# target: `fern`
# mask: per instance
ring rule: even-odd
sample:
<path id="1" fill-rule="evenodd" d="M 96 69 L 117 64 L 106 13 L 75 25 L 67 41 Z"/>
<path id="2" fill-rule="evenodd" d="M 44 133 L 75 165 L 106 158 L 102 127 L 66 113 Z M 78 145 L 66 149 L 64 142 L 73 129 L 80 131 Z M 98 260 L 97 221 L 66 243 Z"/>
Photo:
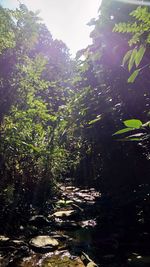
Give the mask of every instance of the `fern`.
<path id="1" fill-rule="evenodd" d="M 145 22 L 143 23 L 148 23 L 150 26 L 150 13 L 148 11 L 147 7 L 138 7 L 138 8 L 130 13 L 130 15 L 140 21 Z"/>
<path id="2" fill-rule="evenodd" d="M 125 33 L 129 33 L 131 34 L 131 38 L 128 43 L 129 43 L 129 47 L 130 46 L 137 44 L 141 42 L 142 35 L 146 33 L 147 35 L 147 36 L 144 41 L 147 43 L 150 43 L 150 33 L 149 35 L 150 27 L 150 14 L 148 11 L 147 7 L 138 7 L 138 8 L 130 13 L 130 16 L 137 20 L 133 23 L 119 23 L 115 25 L 113 30 L 114 32 Z"/>
<path id="3" fill-rule="evenodd" d="M 128 65 L 128 70 L 131 71 L 132 67 L 137 68 L 141 63 L 141 62 L 146 50 L 146 46 L 150 43 L 150 13 L 147 8 L 148 7 L 138 7 L 138 8 L 131 12 L 130 15 L 131 16 L 135 19 L 135 22 L 131 23 L 120 23 L 116 24 L 113 30 L 115 32 L 123 33 L 127 33 L 131 35 L 131 37 L 128 42 L 129 46 L 133 46 L 133 49 L 129 50 L 124 57 L 122 63 L 124 66 L 126 62 Z M 134 71 L 130 76 L 128 80 L 128 82 L 134 82 L 140 71 L 143 67 L 142 68 L 136 69 Z M 149 66 L 150 64 L 149 64 L 145 66 Z"/>

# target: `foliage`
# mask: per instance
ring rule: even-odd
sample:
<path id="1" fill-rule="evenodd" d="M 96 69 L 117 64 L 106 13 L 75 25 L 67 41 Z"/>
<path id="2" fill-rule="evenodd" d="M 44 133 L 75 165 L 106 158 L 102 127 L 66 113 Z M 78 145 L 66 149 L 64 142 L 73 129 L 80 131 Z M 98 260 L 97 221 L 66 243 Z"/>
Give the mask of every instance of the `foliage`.
<path id="1" fill-rule="evenodd" d="M 150 41 L 150 33 L 149 35 L 150 25 L 149 20 L 150 14 L 147 7 L 138 7 L 138 8 L 134 10 L 129 14 L 137 21 L 130 23 L 120 23 L 116 24 L 113 30 L 113 31 L 121 33 L 130 33 L 131 37 L 128 42 L 130 47 L 134 45 L 135 47 L 127 52 L 124 57 L 122 62 L 123 66 L 127 63 L 128 63 L 128 70 L 131 71 L 135 64 L 135 68 L 139 67 L 140 64 L 146 51 L 146 46 L 149 45 Z M 138 75 L 142 69 L 149 66 L 149 64 L 145 65 L 140 68 L 135 70 L 131 75 L 128 80 L 128 82 L 133 83 Z"/>
<path id="2" fill-rule="evenodd" d="M 21 203 L 29 205 L 45 202 L 47 197 L 55 192 L 54 187 L 59 181 L 63 181 L 67 175 L 72 176 L 76 183 L 95 186 L 103 192 L 120 192 L 120 188 L 133 187 L 139 183 L 143 174 L 140 167 L 147 165 L 148 152 L 144 150 L 144 146 L 148 147 L 149 137 L 149 124 L 142 123 L 149 120 L 149 76 L 148 65 L 149 45 L 148 41 L 149 31 L 149 23 L 145 16 L 149 16 L 148 9 L 140 7 L 134 12 L 134 5 L 130 5 L 116 1 L 104 0 L 100 8 L 98 18 L 92 20 L 89 24 L 94 26 L 91 34 L 92 44 L 77 53 L 76 59 L 70 59 L 69 50 L 63 42 L 54 39 L 48 29 L 40 20 L 38 14 L 30 11 L 23 5 L 14 11 L 1 8 L 0 13 L 4 18 L 5 26 L 8 31 L 2 33 L 2 44 L 0 43 L 0 134 L 1 138 L 0 151 L 0 173 L 2 178 L 0 184 L 2 189 L 1 202 L 16 208 L 19 198 Z M 113 142 L 112 133 L 121 128 L 121 120 L 126 127 L 116 132 L 115 136 L 122 134 L 124 140 L 138 140 L 140 146 L 136 147 L 136 142 Z M 144 182 L 148 180 L 149 175 L 145 168 Z M 128 71 L 132 72 L 128 80 Z M 69 203 L 60 203 L 65 206 Z M 7 32 L 12 34 L 7 37 Z M 125 65 L 129 65 L 126 71 Z M 127 136 L 130 131 L 132 135 Z"/>
<path id="3" fill-rule="evenodd" d="M 64 143 L 68 141 L 63 139 L 64 133 L 71 138 L 71 136 L 74 130 L 73 126 L 67 118 L 65 112 L 66 109 L 70 113 L 66 105 L 65 110 L 56 110 L 42 99 L 41 93 L 48 89 L 51 83 L 42 79 L 41 76 L 44 66 L 45 67 L 43 59 L 38 56 L 33 60 L 25 57 L 23 65 L 18 65 L 20 77 L 17 79 L 19 100 L 10 110 L 10 115 L 4 116 L 4 121 L 1 127 L 1 153 L 3 155 L 7 172 L 12 172 L 12 178 L 16 184 L 16 176 L 21 180 L 17 182 L 25 186 L 25 190 L 29 190 L 28 194 L 33 192 L 35 185 L 45 180 L 46 184 L 48 188 L 47 180 L 53 182 L 53 178 L 57 179 L 61 174 L 67 170 L 71 162 L 69 159 L 69 151 Z"/>
<path id="4" fill-rule="evenodd" d="M 144 146 L 148 147 L 146 136 L 149 133 L 142 129 L 142 133 L 144 133 L 142 145 L 137 147 L 135 142 L 115 142 L 111 137 L 116 128 L 121 128 L 121 122 L 127 119 L 138 118 L 143 122 L 148 120 L 149 108 L 149 72 L 145 67 L 147 64 L 147 50 L 144 42 L 137 44 L 133 49 L 129 48 L 130 33 L 123 34 L 121 33 L 116 33 L 113 29 L 118 22 L 132 24 L 134 19 L 129 14 L 134 10 L 135 6 L 116 1 L 102 1 L 99 17 L 89 22 L 94 26 L 94 30 L 91 32 L 92 44 L 77 54 L 78 64 L 77 68 L 78 74 L 78 79 L 76 82 L 76 87 L 81 94 L 88 86 L 88 90 L 81 101 L 84 112 L 82 119 L 86 121 L 82 133 L 88 148 L 82 153 L 85 155 L 80 164 L 76 176 L 81 178 L 77 178 L 78 183 L 94 183 L 97 187 L 99 186 L 101 191 L 117 192 L 120 188 L 129 187 L 140 181 L 140 171 L 138 167 L 134 171 L 132 161 L 139 167 L 141 162 L 147 166 L 148 150 L 144 151 Z M 129 65 L 129 69 L 133 72 L 127 84 L 128 72 L 124 67 L 125 63 Z M 135 79 L 139 72 L 143 75 L 142 80 Z M 122 131 L 127 133 L 133 128 L 127 127 Z M 141 133 L 141 129 L 137 129 L 132 132 L 136 134 Z M 124 59 L 122 64 L 122 59 L 125 53 L 130 50 Z M 148 179 L 147 171 L 144 180 Z M 130 171 L 127 171 L 126 165 Z"/>
<path id="5" fill-rule="evenodd" d="M 140 120 L 134 119 L 130 119 L 132 120 L 127 120 L 123 122 L 126 127 L 126 128 L 120 130 L 114 133 L 113 135 L 119 135 L 128 132 L 133 132 L 133 134 L 128 136 L 120 140 L 131 141 L 143 141 L 150 138 L 150 133 L 149 135 L 150 129 L 149 130 L 150 124 L 150 122 L 143 124 Z M 137 132 L 138 129 L 138 134 Z M 135 132 L 137 133 L 134 133 Z"/>
<path id="6" fill-rule="evenodd" d="M 146 49 L 148 49 L 149 39 L 149 33 L 150 27 L 149 20 L 150 14 L 147 7 L 138 7 L 137 9 L 132 11 L 129 15 L 133 17 L 137 20 L 133 23 L 120 23 L 116 24 L 113 30 L 117 32 L 126 33 L 130 33 L 133 35 L 132 36 L 128 43 L 131 46 L 136 44 L 136 45 L 133 49 L 128 51 L 125 55 L 122 62 L 123 66 L 127 63 L 128 63 L 128 69 L 130 72 L 133 67 L 135 68 L 139 67 L 140 64 L 146 52 Z M 125 126 L 127 126 L 127 128 L 118 131 L 113 135 L 120 134 L 130 131 L 134 131 L 136 129 L 140 129 L 143 131 L 132 135 L 130 135 L 123 139 L 121 140 L 134 141 L 144 141 L 148 139 L 149 139 L 149 120 L 148 122 L 144 124 L 139 120 L 135 120 L 131 119 L 133 120 L 128 120 L 129 124 L 129 125 L 124 122 Z M 149 66 L 149 63 L 143 67 L 140 68 L 135 70 L 134 71 L 128 79 L 128 82 L 133 83 L 140 72 L 140 71 Z M 138 48 L 137 44 L 139 43 L 140 43 L 139 48 Z"/>
<path id="7" fill-rule="evenodd" d="M 136 21 L 131 23 L 119 23 L 115 25 L 114 30 L 114 31 L 119 32 L 126 33 L 130 33 L 132 34 L 132 38 L 129 41 L 129 45 L 131 46 L 135 44 L 140 43 L 142 39 L 145 42 L 143 43 L 149 44 L 150 40 L 149 29 L 150 25 L 149 23 L 150 15 L 147 7 L 137 7 L 137 9 L 132 11 L 129 15 L 136 19 Z M 144 36 L 144 40 L 143 38 Z"/>
<path id="8" fill-rule="evenodd" d="M 62 41 L 54 40 L 45 25 L 41 24 L 37 13 L 28 10 L 26 6 L 20 4 L 20 8 L 13 11 L 1 8 L 3 14 L 8 12 L 6 22 L 13 25 L 12 29 L 14 41 L 13 45 L 3 45 L 2 53 L 0 59 L 0 63 L 3 67 L 1 73 L 1 106 L 0 110 L 1 124 L 0 130 L 1 138 L 0 150 L 1 158 L 1 164 L 0 168 L 2 179 L 1 178 L 2 197 L 9 200 L 12 203 L 18 203 L 17 197 L 22 198 L 23 203 L 39 203 L 40 205 L 45 201 L 48 194 L 53 191 L 53 186 L 60 177 L 79 161 L 80 155 L 78 151 L 78 146 L 80 146 L 81 139 L 74 135 L 77 127 L 76 121 L 72 117 L 72 105 L 71 94 L 73 94 L 69 80 L 70 74 L 70 68 L 72 63 L 69 57 L 68 50 L 66 46 Z M 8 191 L 6 184 L 13 189 Z M 3 35 L 8 41 L 8 36 Z M 74 149 L 74 154 L 72 155 L 72 149 Z M 6 64 L 9 67 L 5 68 Z"/>
<path id="9" fill-rule="evenodd" d="M 0 5 L 0 26 L 1 24 L 0 34 L 1 38 L 0 39 L 0 53 L 1 55 L 3 51 L 8 48 L 13 48 L 15 45 L 15 37 L 14 30 L 15 26 L 13 20 L 12 22 L 9 10 L 4 10 Z"/>

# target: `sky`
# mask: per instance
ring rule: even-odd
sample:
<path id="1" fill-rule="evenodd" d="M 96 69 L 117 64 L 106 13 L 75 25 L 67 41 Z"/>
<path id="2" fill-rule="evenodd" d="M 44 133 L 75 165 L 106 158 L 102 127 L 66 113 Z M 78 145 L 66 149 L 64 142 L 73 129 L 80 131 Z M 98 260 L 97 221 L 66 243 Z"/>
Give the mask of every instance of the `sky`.
<path id="1" fill-rule="evenodd" d="M 70 54 L 74 57 L 78 50 L 85 48 L 89 43 L 90 45 L 92 41 L 89 35 L 92 30 L 92 27 L 90 27 L 86 24 L 93 18 L 96 18 L 98 14 L 98 9 L 100 6 L 101 0 L 21 0 L 22 3 L 26 5 L 30 9 L 34 11 L 40 10 L 40 16 L 43 20 L 43 21 L 47 26 L 53 36 L 53 38 L 61 40 L 66 43 L 66 44 L 70 50 Z M 18 4 L 17 0 L 0 0 L 0 4 L 5 7 L 14 8 L 19 5 Z"/>

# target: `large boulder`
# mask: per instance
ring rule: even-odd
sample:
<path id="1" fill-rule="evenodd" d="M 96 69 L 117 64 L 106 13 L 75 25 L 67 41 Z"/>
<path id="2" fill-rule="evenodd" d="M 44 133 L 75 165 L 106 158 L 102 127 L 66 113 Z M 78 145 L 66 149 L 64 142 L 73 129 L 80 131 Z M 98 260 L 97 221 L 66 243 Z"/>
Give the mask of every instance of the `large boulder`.
<path id="1" fill-rule="evenodd" d="M 43 253 L 45 252 L 45 253 L 49 251 L 53 251 L 54 250 L 58 247 L 59 243 L 55 238 L 48 236 L 44 236 L 45 235 L 41 236 L 37 236 L 31 239 L 29 243 L 33 250 Z"/>

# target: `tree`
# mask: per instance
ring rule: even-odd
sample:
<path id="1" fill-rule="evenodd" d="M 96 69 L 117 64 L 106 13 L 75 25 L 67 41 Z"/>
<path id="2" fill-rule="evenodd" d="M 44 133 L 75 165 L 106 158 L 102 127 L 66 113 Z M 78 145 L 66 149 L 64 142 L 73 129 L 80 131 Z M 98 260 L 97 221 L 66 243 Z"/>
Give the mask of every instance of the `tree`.
<path id="1" fill-rule="evenodd" d="M 0 42 L 0 53 L 1 55 L 3 51 L 8 48 L 13 48 L 15 45 L 15 37 L 14 30 L 15 26 L 13 20 L 12 22 L 11 16 L 9 10 L 3 9 L 0 5 L 0 19 L 1 29 L 0 33 L 1 37 Z"/>
<path id="2" fill-rule="evenodd" d="M 142 122 L 147 121 L 147 117 L 149 109 L 147 96 L 149 96 L 149 83 L 145 72 L 142 81 L 138 80 L 133 84 L 127 83 L 128 75 L 128 71 L 122 65 L 122 57 L 129 48 L 128 43 L 129 37 L 129 33 L 122 35 L 112 31 L 116 23 L 133 20 L 128 14 L 134 9 L 134 5 L 130 5 L 116 1 L 103 1 L 100 10 L 100 14 L 97 20 L 91 22 L 96 26 L 91 34 L 93 44 L 86 49 L 78 53 L 78 57 L 84 55 L 85 60 L 80 62 L 81 71 L 79 72 L 82 78 L 78 83 L 81 89 L 88 86 L 89 90 L 84 100 L 84 107 L 86 110 L 87 127 L 85 127 L 84 134 L 91 145 L 92 143 L 92 149 L 83 165 L 90 166 L 86 174 L 90 173 L 90 181 L 94 176 L 97 184 L 100 186 L 101 190 L 115 192 L 126 187 L 131 188 L 140 183 L 142 173 L 138 167 L 133 167 L 143 164 L 148 165 L 144 151 L 135 144 L 127 143 L 122 144 L 120 141 L 117 145 L 111 137 L 117 127 L 121 127 L 121 121 L 134 118 L 139 118 Z M 148 178 L 148 171 L 144 177 L 146 182 Z M 91 121 L 96 122 L 88 125 Z"/>

